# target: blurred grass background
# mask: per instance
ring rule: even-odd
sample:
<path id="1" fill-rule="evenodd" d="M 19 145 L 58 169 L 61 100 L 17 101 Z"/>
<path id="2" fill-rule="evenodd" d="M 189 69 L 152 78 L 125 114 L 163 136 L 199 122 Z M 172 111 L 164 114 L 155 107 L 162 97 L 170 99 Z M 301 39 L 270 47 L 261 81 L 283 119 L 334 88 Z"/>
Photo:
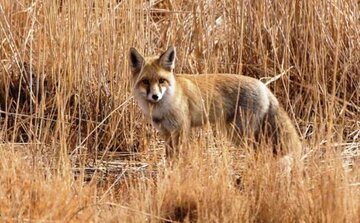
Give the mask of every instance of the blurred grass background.
<path id="1" fill-rule="evenodd" d="M 360 142 L 360 7 L 358 2 L 351 0 L 337 1 L 333 0 L 297 1 L 202 0 L 194 2 L 173 0 L 134 1 L 104 0 L 54 1 L 0 0 L 0 171 L 0 217 L 1 221 L 120 222 L 156 222 L 160 221 L 217 222 L 356 222 L 360 217 L 360 185 L 359 164 Z M 177 46 L 176 73 L 234 73 L 265 79 L 281 74 L 280 78 L 269 85 L 293 120 L 306 148 L 291 176 L 283 176 L 277 169 L 276 161 L 264 153 L 259 157 L 247 148 L 234 148 L 222 139 L 211 137 L 201 131 L 179 163 L 171 168 L 163 165 L 163 142 L 150 125 L 145 122 L 131 95 L 127 57 L 129 48 L 133 46 L 146 55 L 158 54 L 171 45 Z M 241 181 L 238 185 L 233 178 L 241 174 Z"/>

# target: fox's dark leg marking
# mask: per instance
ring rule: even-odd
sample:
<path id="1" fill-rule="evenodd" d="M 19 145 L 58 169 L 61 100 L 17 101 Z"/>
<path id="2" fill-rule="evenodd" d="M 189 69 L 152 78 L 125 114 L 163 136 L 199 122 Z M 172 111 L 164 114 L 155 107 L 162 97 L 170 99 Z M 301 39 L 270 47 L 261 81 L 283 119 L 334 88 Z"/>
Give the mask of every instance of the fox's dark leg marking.
<path id="1" fill-rule="evenodd" d="M 262 121 L 261 127 L 259 130 L 256 134 L 257 141 L 261 142 L 265 136 L 266 140 L 270 139 L 273 149 L 273 154 L 276 155 L 280 152 L 280 143 L 281 145 L 280 138 L 280 131 L 278 123 L 279 122 L 278 117 L 278 111 L 277 107 L 272 104 L 274 103 L 270 103 L 266 113 Z"/>

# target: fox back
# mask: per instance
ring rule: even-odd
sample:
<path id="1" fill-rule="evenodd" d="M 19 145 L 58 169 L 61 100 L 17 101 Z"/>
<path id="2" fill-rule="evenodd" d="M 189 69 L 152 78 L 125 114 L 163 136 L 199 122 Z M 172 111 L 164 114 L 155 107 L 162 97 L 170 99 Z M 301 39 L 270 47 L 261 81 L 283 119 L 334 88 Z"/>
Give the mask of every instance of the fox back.
<path id="1" fill-rule="evenodd" d="M 165 136 L 169 147 L 166 153 L 172 153 L 181 142 L 181 138 L 190 134 L 190 128 L 204 125 L 206 123 L 213 123 L 224 124 L 226 129 L 235 133 L 234 142 L 238 142 L 248 138 L 252 138 L 258 143 L 265 137 L 271 140 L 274 146 L 274 152 L 300 148 L 300 142 L 294 126 L 285 111 L 281 108 L 277 99 L 263 83 L 256 79 L 242 75 L 228 74 L 174 75 L 176 53 L 175 48 L 171 47 L 159 57 L 142 57 L 135 48 L 130 48 L 129 60 L 132 73 L 133 93 L 145 116 L 150 119 L 155 127 Z"/>

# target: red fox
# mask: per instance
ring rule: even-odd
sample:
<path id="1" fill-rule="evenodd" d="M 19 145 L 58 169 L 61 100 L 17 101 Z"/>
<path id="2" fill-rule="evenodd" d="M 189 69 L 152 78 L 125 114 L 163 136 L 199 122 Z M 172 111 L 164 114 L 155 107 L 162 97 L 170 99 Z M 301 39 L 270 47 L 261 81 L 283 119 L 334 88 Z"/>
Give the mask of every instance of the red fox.
<path id="1" fill-rule="evenodd" d="M 295 128 L 287 114 L 282 108 L 276 98 L 261 81 L 247 76 L 232 74 L 204 74 L 196 75 L 174 74 L 176 52 L 174 46 L 170 48 L 158 57 L 143 57 L 135 48 L 131 48 L 129 54 L 129 61 L 132 74 L 133 94 L 146 117 L 152 121 L 153 126 L 159 130 L 165 137 L 167 143 L 166 150 L 166 156 L 172 156 L 177 151 L 182 139 L 190 134 L 191 127 L 201 126 L 207 123 L 222 123 L 229 129 L 235 130 L 234 142 L 246 137 L 253 137 L 255 142 L 261 141 L 266 131 L 266 137 L 271 139 L 275 155 L 279 151 L 298 149 L 301 144 Z"/>

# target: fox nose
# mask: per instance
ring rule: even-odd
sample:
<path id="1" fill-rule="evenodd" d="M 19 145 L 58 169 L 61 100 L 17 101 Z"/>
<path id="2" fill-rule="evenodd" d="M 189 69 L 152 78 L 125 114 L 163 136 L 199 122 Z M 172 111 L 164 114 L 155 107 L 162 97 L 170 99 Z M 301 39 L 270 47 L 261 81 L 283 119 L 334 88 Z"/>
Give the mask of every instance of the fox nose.
<path id="1" fill-rule="evenodd" d="M 153 100 L 157 101 L 159 97 L 159 96 L 155 94 L 153 95 L 152 96 Z"/>

